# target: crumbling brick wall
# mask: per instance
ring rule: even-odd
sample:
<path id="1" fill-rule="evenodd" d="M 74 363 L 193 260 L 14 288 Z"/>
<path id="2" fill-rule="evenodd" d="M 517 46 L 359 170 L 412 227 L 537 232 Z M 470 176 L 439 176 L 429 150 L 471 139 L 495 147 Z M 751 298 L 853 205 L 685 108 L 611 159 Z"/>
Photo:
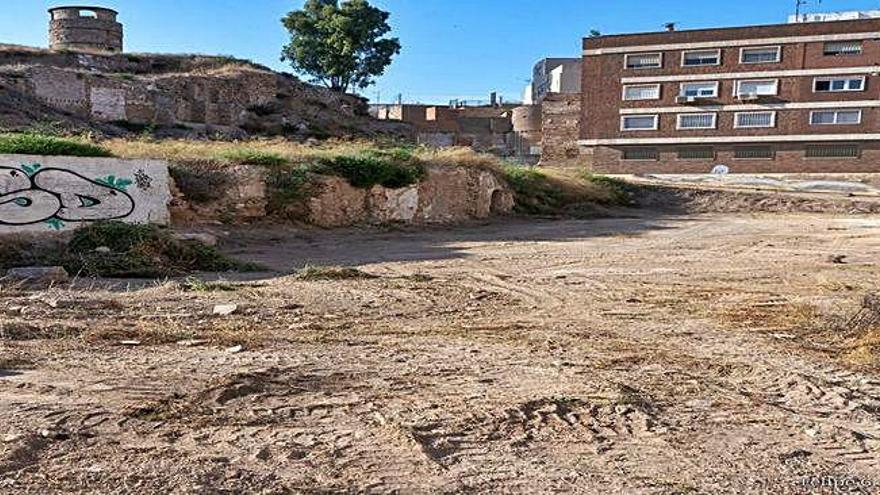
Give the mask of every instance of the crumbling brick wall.
<path id="1" fill-rule="evenodd" d="M 577 142 L 579 137 L 580 129 L 581 98 L 579 94 L 550 94 L 543 100 L 542 119 L 543 134 L 542 141 L 542 154 L 541 165 L 558 166 L 585 165 L 586 156 L 582 156 Z"/>

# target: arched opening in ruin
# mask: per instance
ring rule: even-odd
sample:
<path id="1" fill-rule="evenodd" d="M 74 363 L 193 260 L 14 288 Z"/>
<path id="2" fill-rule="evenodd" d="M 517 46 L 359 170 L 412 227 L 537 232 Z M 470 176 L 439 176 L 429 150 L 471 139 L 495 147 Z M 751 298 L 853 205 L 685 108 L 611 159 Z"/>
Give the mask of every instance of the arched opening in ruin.
<path id="1" fill-rule="evenodd" d="M 507 212 L 505 191 L 497 189 L 492 192 L 491 198 L 490 209 L 490 213 L 494 215 L 503 214 Z"/>

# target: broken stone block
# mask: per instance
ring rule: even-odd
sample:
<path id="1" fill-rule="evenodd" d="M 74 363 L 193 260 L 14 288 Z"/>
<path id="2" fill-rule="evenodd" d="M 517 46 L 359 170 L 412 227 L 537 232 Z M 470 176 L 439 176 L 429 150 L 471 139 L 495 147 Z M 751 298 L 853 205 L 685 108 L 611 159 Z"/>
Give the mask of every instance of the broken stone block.
<path id="1" fill-rule="evenodd" d="M 63 267 L 55 266 L 53 267 L 27 267 L 13 268 L 8 270 L 5 276 L 6 279 L 13 282 L 18 282 L 29 287 L 49 287 L 53 285 L 69 282 L 70 278 L 66 270 Z"/>

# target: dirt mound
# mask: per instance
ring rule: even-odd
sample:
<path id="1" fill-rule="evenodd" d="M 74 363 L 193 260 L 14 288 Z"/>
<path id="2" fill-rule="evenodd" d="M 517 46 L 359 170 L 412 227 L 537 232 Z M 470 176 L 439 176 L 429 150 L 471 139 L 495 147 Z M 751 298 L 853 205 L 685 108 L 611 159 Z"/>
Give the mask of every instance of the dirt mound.
<path id="1" fill-rule="evenodd" d="M 737 191 L 665 186 L 640 186 L 639 192 L 633 196 L 638 207 L 656 210 L 683 213 L 741 213 L 756 212 L 779 213 L 827 213 L 850 214 L 871 214 L 880 213 L 880 200 L 868 197 L 851 197 L 840 195 L 758 191 Z"/>

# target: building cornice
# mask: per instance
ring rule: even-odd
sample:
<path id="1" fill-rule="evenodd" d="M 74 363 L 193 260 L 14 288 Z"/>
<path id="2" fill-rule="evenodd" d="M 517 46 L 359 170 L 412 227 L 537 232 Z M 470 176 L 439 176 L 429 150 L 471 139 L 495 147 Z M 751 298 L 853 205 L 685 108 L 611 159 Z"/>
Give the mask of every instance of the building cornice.
<path id="1" fill-rule="evenodd" d="M 577 141 L 580 146 L 646 145 L 702 144 L 725 143 L 741 144 L 786 142 L 873 141 L 880 141 L 880 134 L 802 134 L 800 135 L 718 136 L 666 137 L 638 138 L 588 139 Z"/>
<path id="2" fill-rule="evenodd" d="M 849 33 L 769 38 L 721 40 L 702 42 L 643 45 L 638 45 L 592 49 L 587 49 L 583 51 L 584 56 L 594 56 L 614 54 L 683 50 L 710 48 L 719 48 L 804 43 L 834 41 L 853 41 L 880 38 L 880 32 L 862 32 L 860 33 Z"/>

